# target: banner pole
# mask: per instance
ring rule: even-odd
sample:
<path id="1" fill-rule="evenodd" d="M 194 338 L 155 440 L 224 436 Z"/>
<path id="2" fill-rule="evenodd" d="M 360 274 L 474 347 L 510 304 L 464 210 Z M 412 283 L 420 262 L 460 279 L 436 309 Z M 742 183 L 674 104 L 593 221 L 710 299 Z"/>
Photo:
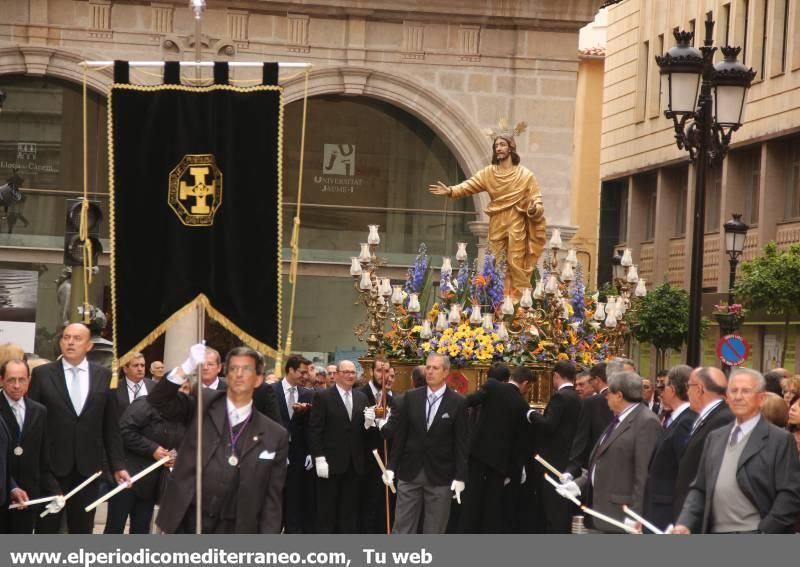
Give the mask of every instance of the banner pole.
<path id="1" fill-rule="evenodd" d="M 202 374 L 205 363 L 201 363 L 198 368 L 196 399 L 197 403 L 197 439 L 196 462 L 196 525 L 195 534 L 202 534 L 202 482 L 203 476 L 202 469 L 203 463 L 202 450 L 203 446 L 202 442 L 203 438 L 202 432 L 203 428 L 203 393 Z M 194 33 L 195 61 L 199 62 L 201 58 L 201 40 L 202 18 L 205 2 L 193 2 L 192 7 L 194 12 L 195 28 Z M 205 320 L 205 306 L 199 301 L 196 306 L 196 319 L 198 343 L 204 342 Z M 198 64 L 195 68 L 195 77 L 198 81 L 201 77 L 201 68 Z"/>

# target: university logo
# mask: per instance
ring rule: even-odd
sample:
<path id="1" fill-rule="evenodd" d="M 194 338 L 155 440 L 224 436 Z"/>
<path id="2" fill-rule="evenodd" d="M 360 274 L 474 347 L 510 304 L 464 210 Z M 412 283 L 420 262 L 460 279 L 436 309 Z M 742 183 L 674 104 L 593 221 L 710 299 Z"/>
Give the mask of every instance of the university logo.
<path id="1" fill-rule="evenodd" d="M 222 203 L 222 186 L 223 176 L 216 164 L 215 156 L 209 154 L 202 155 L 186 155 L 181 161 L 171 172 L 169 178 L 169 186 L 168 203 L 184 225 L 189 226 L 213 226 L 215 213 Z"/>
<path id="2" fill-rule="evenodd" d="M 17 160 L 24 160 L 31 161 L 36 159 L 37 151 L 37 143 L 17 143 Z"/>
<path id="3" fill-rule="evenodd" d="M 324 144 L 323 165 L 323 174 L 350 176 L 355 176 L 355 145 L 349 144 Z"/>

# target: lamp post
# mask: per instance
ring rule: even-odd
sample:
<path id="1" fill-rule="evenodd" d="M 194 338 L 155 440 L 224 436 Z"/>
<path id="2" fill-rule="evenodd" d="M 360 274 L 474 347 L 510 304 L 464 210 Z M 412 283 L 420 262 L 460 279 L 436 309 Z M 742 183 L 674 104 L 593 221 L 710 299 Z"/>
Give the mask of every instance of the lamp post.
<path id="1" fill-rule="evenodd" d="M 664 116 L 673 121 L 677 146 L 688 151 L 691 160 L 695 160 L 695 187 L 691 252 L 689 323 L 686 363 L 694 367 L 701 363 L 700 326 L 701 316 L 703 248 L 705 216 L 706 172 L 715 162 L 724 158 L 733 132 L 741 126 L 747 90 L 756 74 L 736 60 L 741 49 L 737 47 L 721 47 L 725 60 L 714 65 L 713 29 L 714 23 L 709 14 L 706 20 L 704 45 L 700 49 L 690 46 L 694 32 L 676 31 L 674 35 L 677 45 L 669 49 L 665 55 L 655 57 L 660 68 L 662 96 L 665 105 Z"/>
<path id="2" fill-rule="evenodd" d="M 744 244 L 749 226 L 741 221 L 741 214 L 735 212 L 730 219 L 724 224 L 725 244 L 725 248 L 729 258 L 730 267 L 729 280 L 728 302 L 729 306 L 733 304 L 733 291 L 736 274 L 736 269 L 743 250 Z"/>

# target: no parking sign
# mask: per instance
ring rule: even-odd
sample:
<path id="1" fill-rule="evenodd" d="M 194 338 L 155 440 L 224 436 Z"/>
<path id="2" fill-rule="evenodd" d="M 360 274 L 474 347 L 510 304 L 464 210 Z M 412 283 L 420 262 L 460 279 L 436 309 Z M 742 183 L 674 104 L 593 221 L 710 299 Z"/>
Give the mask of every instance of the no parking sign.
<path id="1" fill-rule="evenodd" d="M 748 358 L 750 351 L 750 345 L 744 337 L 736 334 L 730 334 L 723 337 L 717 342 L 716 353 L 720 361 L 729 366 L 740 366 Z"/>

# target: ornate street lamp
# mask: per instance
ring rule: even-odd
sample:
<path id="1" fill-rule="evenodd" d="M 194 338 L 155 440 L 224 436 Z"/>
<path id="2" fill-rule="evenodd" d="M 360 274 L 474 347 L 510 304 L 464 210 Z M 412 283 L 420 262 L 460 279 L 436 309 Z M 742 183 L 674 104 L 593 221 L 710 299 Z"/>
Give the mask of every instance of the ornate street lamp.
<path id="1" fill-rule="evenodd" d="M 726 251 L 729 256 L 730 269 L 729 280 L 728 304 L 733 305 L 733 291 L 735 280 L 737 266 L 743 250 L 744 244 L 749 226 L 741 221 L 741 214 L 735 212 L 730 219 L 724 224 L 725 244 Z"/>
<path id="2" fill-rule="evenodd" d="M 740 48 L 723 47 L 724 61 L 714 65 L 713 29 L 714 23 L 709 13 L 706 21 L 704 45 L 699 49 L 690 46 L 693 32 L 675 32 L 674 36 L 678 45 L 668 50 L 666 54 L 655 58 L 660 68 L 665 117 L 673 120 L 678 148 L 688 150 L 690 159 L 695 160 L 695 185 L 691 258 L 689 325 L 686 363 L 691 366 L 698 366 L 701 361 L 700 328 L 702 292 L 702 271 L 705 216 L 706 172 L 715 162 L 724 158 L 733 132 L 741 126 L 747 90 L 756 74 L 736 60 Z"/>

